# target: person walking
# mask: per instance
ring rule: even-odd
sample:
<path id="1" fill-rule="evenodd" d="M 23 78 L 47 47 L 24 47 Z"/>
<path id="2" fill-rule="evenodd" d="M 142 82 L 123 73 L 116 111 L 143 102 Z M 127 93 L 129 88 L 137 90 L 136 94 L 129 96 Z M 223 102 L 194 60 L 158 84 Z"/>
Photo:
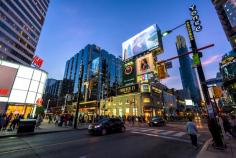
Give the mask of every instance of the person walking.
<path id="1" fill-rule="evenodd" d="M 232 128 L 232 126 L 230 122 L 229 121 L 228 117 L 226 116 L 224 116 L 223 119 L 223 124 L 224 130 L 226 135 L 229 134 L 233 137 Z"/>
<path id="2" fill-rule="evenodd" d="M 189 120 L 186 125 L 186 128 L 187 132 L 190 136 L 193 147 L 197 149 L 198 148 L 197 139 L 197 135 L 198 131 L 196 126 L 194 122 L 192 122 L 192 118 L 189 118 Z"/>

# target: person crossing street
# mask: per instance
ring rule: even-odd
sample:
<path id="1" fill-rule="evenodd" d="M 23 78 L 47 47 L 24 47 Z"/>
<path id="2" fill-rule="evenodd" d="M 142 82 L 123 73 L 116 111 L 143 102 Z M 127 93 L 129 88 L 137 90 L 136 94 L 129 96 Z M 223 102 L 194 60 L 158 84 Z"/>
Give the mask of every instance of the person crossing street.
<path id="1" fill-rule="evenodd" d="M 190 136 L 193 147 L 197 149 L 198 147 L 197 139 L 197 135 L 198 131 L 196 126 L 194 122 L 192 122 L 192 118 L 189 118 L 189 120 L 186 125 L 187 132 L 189 135 Z"/>

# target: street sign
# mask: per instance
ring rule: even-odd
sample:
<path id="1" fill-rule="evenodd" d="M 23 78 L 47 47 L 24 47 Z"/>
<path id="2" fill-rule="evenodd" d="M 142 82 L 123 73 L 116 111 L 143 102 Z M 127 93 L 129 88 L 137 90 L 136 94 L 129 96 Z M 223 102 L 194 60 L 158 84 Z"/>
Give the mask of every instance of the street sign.
<path id="1" fill-rule="evenodd" d="M 193 23 L 195 27 L 195 31 L 198 32 L 200 32 L 202 29 L 201 21 L 200 20 L 197 9 L 196 10 L 196 5 L 191 5 L 189 8 L 189 9 L 191 13 Z"/>
<path id="2" fill-rule="evenodd" d="M 193 67 L 198 67 L 196 66 L 200 64 L 200 60 L 199 55 L 198 53 L 194 53 L 193 56 Z"/>

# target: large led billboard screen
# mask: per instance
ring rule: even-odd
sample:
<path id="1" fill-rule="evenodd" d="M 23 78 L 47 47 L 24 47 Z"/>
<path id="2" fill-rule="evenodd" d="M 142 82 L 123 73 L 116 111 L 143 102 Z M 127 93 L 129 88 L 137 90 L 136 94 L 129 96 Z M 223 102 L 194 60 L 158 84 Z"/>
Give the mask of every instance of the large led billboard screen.
<path id="1" fill-rule="evenodd" d="M 162 51 L 161 32 L 159 28 L 158 28 L 156 24 L 154 24 L 143 31 L 137 34 L 126 41 L 122 43 L 122 54 L 123 60 L 125 60 L 142 53 L 146 51 L 151 50 L 158 48 L 161 50 L 159 50 L 160 52 Z"/>
<path id="2" fill-rule="evenodd" d="M 134 61 L 132 60 L 128 62 L 124 64 L 123 64 L 122 68 L 123 68 L 122 72 L 123 70 L 123 84 L 125 85 L 133 83 L 136 83 L 136 66 Z"/>
<path id="3" fill-rule="evenodd" d="M 225 4 L 224 5 L 224 9 L 230 23 L 232 27 L 236 27 L 236 1 L 234 0 L 227 0 Z"/>
<path id="4" fill-rule="evenodd" d="M 16 75 L 17 71 L 18 70 L 14 68 L 1 65 L 0 66 L 0 97 L 8 97 L 10 94 L 10 92 L 12 88 Z"/>
<path id="5" fill-rule="evenodd" d="M 147 54 L 147 55 L 140 57 L 137 59 L 136 60 L 137 75 L 139 75 L 151 72 L 154 70 L 154 60 L 152 54 Z"/>

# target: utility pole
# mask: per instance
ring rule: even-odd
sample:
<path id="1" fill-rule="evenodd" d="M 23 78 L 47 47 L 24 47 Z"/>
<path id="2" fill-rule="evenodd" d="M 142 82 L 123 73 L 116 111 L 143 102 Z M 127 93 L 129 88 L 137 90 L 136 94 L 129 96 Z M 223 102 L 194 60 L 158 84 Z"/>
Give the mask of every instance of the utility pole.
<path id="1" fill-rule="evenodd" d="M 80 100 L 81 92 L 82 80 L 84 69 L 83 60 L 80 66 L 80 73 L 78 87 L 78 93 L 77 104 L 75 118 L 74 123 L 74 127 L 76 130 L 77 126 L 78 114 L 79 110 Z"/>
<path id="2" fill-rule="evenodd" d="M 212 135 L 215 145 L 216 146 L 221 148 L 225 146 L 224 145 L 221 133 L 221 129 L 216 119 L 214 112 L 214 108 L 212 108 L 212 106 L 209 94 L 207 85 L 200 58 L 202 56 L 201 53 L 198 52 L 197 47 L 190 20 L 186 20 L 186 22 L 185 22 L 191 45 L 194 57 L 197 58 L 197 70 L 200 82 L 205 100 L 206 104 L 206 109 L 208 112 L 208 127 Z M 211 109 L 213 110 L 208 110 Z"/>

